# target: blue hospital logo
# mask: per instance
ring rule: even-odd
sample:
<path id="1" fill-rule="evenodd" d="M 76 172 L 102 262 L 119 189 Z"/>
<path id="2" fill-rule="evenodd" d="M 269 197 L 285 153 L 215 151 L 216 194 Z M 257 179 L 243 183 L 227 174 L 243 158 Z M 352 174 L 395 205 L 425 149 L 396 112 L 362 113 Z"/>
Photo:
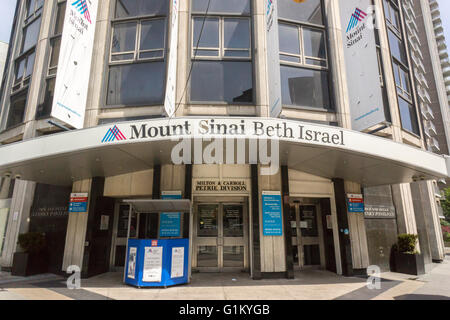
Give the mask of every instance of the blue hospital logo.
<path id="1" fill-rule="evenodd" d="M 367 16 L 367 14 L 365 12 L 358 8 L 357 7 L 355 11 L 351 16 L 351 18 L 347 28 L 347 31 L 345 32 L 348 32 L 357 26 L 359 22 L 360 22 L 366 18 Z"/>
<path id="2" fill-rule="evenodd" d="M 104 143 L 108 142 L 121 141 L 127 140 L 123 133 L 120 130 L 117 126 L 116 124 L 114 127 L 109 129 L 103 138 L 101 142 Z"/>
<path id="3" fill-rule="evenodd" d="M 71 4 L 74 6 L 81 15 L 83 15 L 86 20 L 91 24 L 92 24 L 88 6 L 86 2 L 86 0 L 77 0 Z"/>

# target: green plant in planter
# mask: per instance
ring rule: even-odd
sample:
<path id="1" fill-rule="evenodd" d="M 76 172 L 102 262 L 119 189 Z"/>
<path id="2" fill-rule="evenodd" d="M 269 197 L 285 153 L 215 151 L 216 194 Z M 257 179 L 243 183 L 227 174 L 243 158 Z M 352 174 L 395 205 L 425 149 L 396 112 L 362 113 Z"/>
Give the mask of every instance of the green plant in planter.
<path id="1" fill-rule="evenodd" d="M 398 239 L 397 248 L 398 252 L 408 254 L 417 254 L 416 246 L 418 238 L 418 235 L 408 234 L 399 234 Z"/>
<path id="2" fill-rule="evenodd" d="M 445 231 L 444 238 L 445 243 L 446 242 L 450 242 L 450 233 L 446 232 Z"/>
<path id="3" fill-rule="evenodd" d="M 45 235 L 41 233 L 34 232 L 30 232 L 28 233 L 20 234 L 18 239 L 18 243 L 23 250 L 27 253 L 39 253 L 45 249 L 46 243 Z"/>

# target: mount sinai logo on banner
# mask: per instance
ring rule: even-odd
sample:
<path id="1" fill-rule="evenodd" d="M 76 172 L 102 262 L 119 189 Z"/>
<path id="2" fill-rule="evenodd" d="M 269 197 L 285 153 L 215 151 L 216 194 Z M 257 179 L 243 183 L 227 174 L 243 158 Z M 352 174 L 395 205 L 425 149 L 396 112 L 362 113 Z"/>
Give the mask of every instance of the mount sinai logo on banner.
<path id="1" fill-rule="evenodd" d="M 82 14 L 89 23 L 92 24 L 90 14 L 88 5 L 86 1 L 87 0 L 77 0 L 72 3 L 72 7 L 73 5 L 81 15 Z M 89 0 L 87 1 L 91 2 Z"/>
<path id="2" fill-rule="evenodd" d="M 347 28 L 347 31 L 345 32 L 348 32 L 354 28 L 367 17 L 367 14 L 365 12 L 358 8 L 356 8 L 354 13 L 351 16 L 351 18 Z"/>
<path id="3" fill-rule="evenodd" d="M 355 45 L 361 41 L 366 33 L 364 32 L 367 28 L 367 24 L 366 21 L 369 15 L 365 12 L 358 8 L 356 8 L 352 14 L 346 30 L 346 44 L 347 48 L 351 48 Z"/>
<path id="4" fill-rule="evenodd" d="M 116 124 L 115 126 L 109 129 L 103 138 L 101 142 L 104 143 L 118 141 L 123 141 L 128 139 L 125 136 L 117 126 Z"/>

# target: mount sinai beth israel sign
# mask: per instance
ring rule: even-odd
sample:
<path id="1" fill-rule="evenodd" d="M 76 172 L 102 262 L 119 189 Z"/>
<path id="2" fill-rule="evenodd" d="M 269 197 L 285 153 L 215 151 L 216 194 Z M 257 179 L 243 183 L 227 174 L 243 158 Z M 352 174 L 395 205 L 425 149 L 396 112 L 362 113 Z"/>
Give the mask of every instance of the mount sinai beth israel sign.
<path id="1" fill-rule="evenodd" d="M 225 138 L 248 139 L 278 139 L 334 146 L 345 146 L 345 131 L 334 127 L 329 127 L 309 126 L 308 124 L 296 121 L 283 121 L 275 119 L 260 119 L 256 120 L 248 119 L 199 119 L 195 118 L 189 119 L 183 118 L 178 119 L 156 120 L 137 123 L 133 123 L 121 126 L 117 125 L 107 130 L 105 138 L 108 134 L 117 139 L 104 139 L 104 135 L 102 142 L 107 143 L 118 141 L 135 140 L 160 140 L 165 139 L 188 138 L 200 139 L 205 138 Z"/>

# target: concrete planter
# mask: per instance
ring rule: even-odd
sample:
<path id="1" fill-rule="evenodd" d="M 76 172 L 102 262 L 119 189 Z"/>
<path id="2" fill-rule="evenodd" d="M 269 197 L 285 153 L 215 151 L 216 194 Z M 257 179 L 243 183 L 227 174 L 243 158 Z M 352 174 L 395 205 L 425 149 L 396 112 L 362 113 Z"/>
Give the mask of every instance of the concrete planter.
<path id="1" fill-rule="evenodd" d="M 20 276 L 25 277 L 33 275 L 42 274 L 46 273 L 48 269 L 48 260 L 47 256 L 44 252 L 38 253 L 31 253 L 15 252 L 13 258 L 13 264 L 11 274 L 14 276 Z"/>
<path id="2" fill-rule="evenodd" d="M 401 273 L 413 275 L 421 275 L 425 274 L 424 257 L 420 254 L 408 254 L 396 252 L 394 254 L 396 272 Z"/>
<path id="3" fill-rule="evenodd" d="M 446 248 L 450 248 L 450 242 L 445 242 L 445 246 Z"/>

